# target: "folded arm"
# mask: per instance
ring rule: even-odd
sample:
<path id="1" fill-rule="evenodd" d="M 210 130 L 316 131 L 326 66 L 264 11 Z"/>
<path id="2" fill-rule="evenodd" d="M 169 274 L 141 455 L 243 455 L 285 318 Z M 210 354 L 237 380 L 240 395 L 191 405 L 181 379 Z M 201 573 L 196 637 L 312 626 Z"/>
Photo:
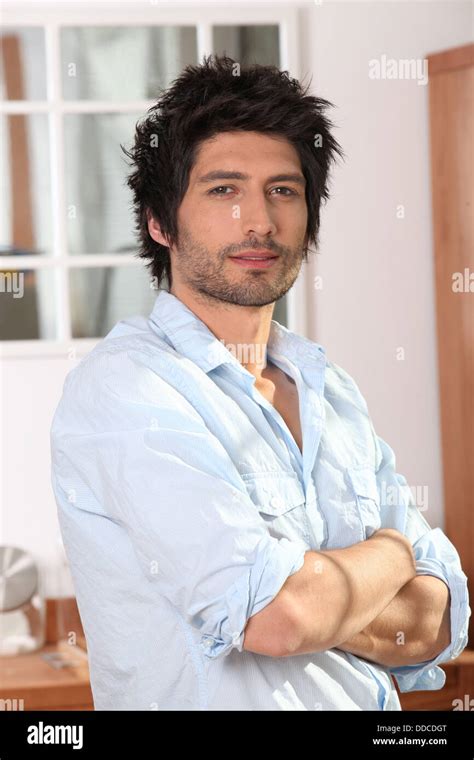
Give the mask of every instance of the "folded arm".
<path id="1" fill-rule="evenodd" d="M 401 692 L 440 689 L 447 679 L 445 673 L 438 665 L 456 658 L 466 646 L 470 610 L 466 576 L 462 569 L 458 552 L 440 528 L 432 529 L 415 503 L 412 493 L 403 475 L 397 473 L 395 454 L 389 445 L 373 431 L 379 458 L 376 476 L 380 499 L 381 524 L 385 528 L 394 528 L 403 533 L 412 544 L 416 565 L 416 577 L 403 587 L 385 610 L 355 636 L 343 643 L 340 648 L 388 667 L 395 678 Z"/>
<path id="2" fill-rule="evenodd" d="M 447 584 L 434 576 L 419 575 L 408 582 L 397 594 L 385 609 L 364 629 L 347 641 L 340 644 L 338 648 L 387 667 L 396 667 L 416 664 L 433 659 L 449 645 L 451 639 L 450 626 L 450 593 Z"/>
<path id="3" fill-rule="evenodd" d="M 253 616 L 247 624 L 244 648 L 262 654 L 266 637 L 272 626 L 272 617 L 277 606 L 285 609 L 287 625 L 283 656 L 323 651 L 337 647 L 343 642 L 351 639 L 382 613 L 403 586 L 416 576 L 415 562 L 411 544 L 400 532 L 390 529 L 379 531 L 367 540 L 344 549 L 306 552 L 302 568 L 289 577 L 276 598 L 268 608 Z"/>
<path id="4" fill-rule="evenodd" d="M 284 602 L 288 624 L 285 655 L 296 654 L 338 648 L 389 668 L 402 692 L 420 689 L 439 689 L 445 684 L 445 672 L 437 665 L 458 656 L 466 645 L 470 611 L 466 576 L 462 570 L 458 553 L 440 528 L 432 529 L 416 505 L 404 477 L 396 472 L 395 455 L 390 446 L 373 432 L 378 454 L 376 470 L 378 498 L 382 528 L 366 540 L 345 549 L 306 552 L 303 567 L 289 578 L 272 604 L 249 620 L 244 648 L 262 651 L 266 631 L 272 630 L 273 616 L 278 604 Z"/>

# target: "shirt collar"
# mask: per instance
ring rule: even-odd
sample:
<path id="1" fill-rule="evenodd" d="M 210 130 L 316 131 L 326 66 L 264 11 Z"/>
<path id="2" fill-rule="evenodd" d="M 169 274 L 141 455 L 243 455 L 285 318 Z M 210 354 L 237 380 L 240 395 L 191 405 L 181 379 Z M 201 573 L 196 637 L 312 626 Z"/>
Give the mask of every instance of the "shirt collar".
<path id="1" fill-rule="evenodd" d="M 191 360 L 207 373 L 224 363 L 234 365 L 238 369 L 250 375 L 234 355 L 212 332 L 203 321 L 178 298 L 165 290 L 159 290 L 153 309 L 148 318 L 153 330 L 158 329 L 178 352 Z M 267 350 L 268 357 L 282 355 L 291 361 L 300 368 L 325 364 L 325 349 L 320 345 L 291 331 L 276 321 L 272 319 Z"/>

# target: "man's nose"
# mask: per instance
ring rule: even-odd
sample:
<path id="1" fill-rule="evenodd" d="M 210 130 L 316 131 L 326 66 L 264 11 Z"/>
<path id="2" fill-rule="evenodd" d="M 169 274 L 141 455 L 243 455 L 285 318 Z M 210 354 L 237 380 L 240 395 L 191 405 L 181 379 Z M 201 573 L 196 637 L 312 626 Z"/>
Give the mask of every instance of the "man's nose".
<path id="1" fill-rule="evenodd" d="M 249 199 L 245 206 L 240 207 L 242 230 L 245 236 L 253 234 L 264 237 L 276 234 L 277 228 L 266 199 L 262 197 Z"/>

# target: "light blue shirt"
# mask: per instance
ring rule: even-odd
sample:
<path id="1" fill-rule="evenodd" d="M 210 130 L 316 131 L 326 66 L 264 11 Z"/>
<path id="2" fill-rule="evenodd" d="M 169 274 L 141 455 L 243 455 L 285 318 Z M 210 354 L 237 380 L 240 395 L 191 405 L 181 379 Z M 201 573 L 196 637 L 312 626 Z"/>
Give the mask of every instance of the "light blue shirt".
<path id="1" fill-rule="evenodd" d="M 351 376 L 329 360 L 321 346 L 272 321 L 266 361 L 270 361 L 294 379 L 299 395 L 303 442 L 302 455 L 281 415 L 254 387 L 255 378 L 191 310 L 173 295 L 161 289 L 149 318 L 135 317 L 122 321 L 68 374 L 52 426 L 52 479 L 62 534 L 87 641 L 94 704 L 97 710 L 401 710 L 392 675 L 402 691 L 442 688 L 446 676 L 438 664 L 458 656 L 466 644 L 470 611 L 466 580 L 456 550 L 440 529 L 432 530 L 418 509 L 404 477 L 396 473 L 394 452 L 374 431 L 365 402 Z M 273 600 L 289 577 L 303 566 L 305 551 L 346 547 L 370 537 L 380 527 L 393 527 L 409 536 L 415 550 L 418 573 L 442 578 L 451 591 L 451 643 L 436 659 L 407 667 L 385 668 L 337 649 L 279 658 L 255 654 L 242 648 L 247 620 Z"/>

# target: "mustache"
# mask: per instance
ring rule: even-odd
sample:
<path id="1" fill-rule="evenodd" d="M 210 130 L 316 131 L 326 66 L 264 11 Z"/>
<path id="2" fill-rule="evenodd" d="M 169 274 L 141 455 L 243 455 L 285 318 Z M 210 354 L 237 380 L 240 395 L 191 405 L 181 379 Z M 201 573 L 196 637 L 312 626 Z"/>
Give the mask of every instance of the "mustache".
<path id="1" fill-rule="evenodd" d="M 269 244 L 255 243 L 254 244 L 248 243 L 238 244 L 240 245 L 235 244 L 228 246 L 222 252 L 224 256 L 235 255 L 241 252 L 255 250 L 266 250 L 280 255 L 286 253 L 286 247 L 283 247 L 273 242 Z"/>

